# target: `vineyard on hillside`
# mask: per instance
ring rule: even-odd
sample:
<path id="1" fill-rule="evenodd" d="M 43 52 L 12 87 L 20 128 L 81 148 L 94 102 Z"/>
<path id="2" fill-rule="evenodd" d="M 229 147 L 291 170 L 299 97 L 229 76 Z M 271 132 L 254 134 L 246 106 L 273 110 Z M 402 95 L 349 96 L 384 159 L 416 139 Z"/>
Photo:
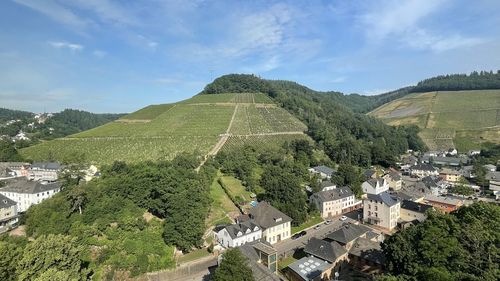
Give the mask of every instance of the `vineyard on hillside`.
<path id="1" fill-rule="evenodd" d="M 281 147 L 286 142 L 290 142 L 294 140 L 300 140 L 304 139 L 312 142 L 311 138 L 304 134 L 289 134 L 287 135 L 266 135 L 244 136 L 231 136 L 227 141 L 223 147 L 221 151 L 228 151 L 241 149 L 242 147 L 247 145 L 261 148 L 264 147 L 276 148 Z"/>
<path id="2" fill-rule="evenodd" d="M 23 149 L 21 152 L 26 158 L 34 160 L 57 160 L 62 161 L 75 154 L 84 155 L 87 160 L 96 164 L 109 164 L 116 160 L 131 162 L 149 160 L 170 159 L 180 152 L 197 152 L 201 155 L 207 155 L 216 145 L 223 145 L 228 129 L 230 135 L 245 135 L 245 138 L 229 137 L 228 144 L 223 146 L 223 149 L 240 147 L 253 141 L 262 145 L 272 145 L 290 139 L 306 137 L 301 133 L 306 130 L 306 126 L 285 110 L 274 105 L 269 97 L 263 94 L 244 93 L 236 94 L 199 95 L 187 100 L 172 104 L 154 105 L 143 108 L 118 120 L 90 130 Z"/>

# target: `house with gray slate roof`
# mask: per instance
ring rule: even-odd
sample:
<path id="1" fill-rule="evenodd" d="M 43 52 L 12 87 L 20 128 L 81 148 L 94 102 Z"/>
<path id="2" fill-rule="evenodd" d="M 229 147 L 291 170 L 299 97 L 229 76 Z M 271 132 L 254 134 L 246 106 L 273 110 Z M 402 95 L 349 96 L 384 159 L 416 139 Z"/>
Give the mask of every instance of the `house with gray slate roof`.
<path id="1" fill-rule="evenodd" d="M 345 247 L 348 251 L 351 248 L 352 244 L 357 238 L 362 237 L 366 237 L 366 234 L 370 232 L 370 228 L 362 225 L 352 224 L 346 224 L 337 230 L 327 235 L 326 238 L 331 241 L 334 241 Z"/>
<path id="2" fill-rule="evenodd" d="M 255 223 L 251 220 L 246 221 L 235 224 L 228 225 L 215 229 L 217 242 L 222 246 L 226 248 L 238 247 L 247 243 L 259 240 L 262 238 L 262 229 Z"/>
<path id="3" fill-rule="evenodd" d="M 397 225 L 397 222 L 400 217 L 400 203 L 399 199 L 395 196 L 393 196 L 387 192 L 383 192 L 378 194 L 367 194 L 367 198 L 363 200 L 363 217 L 366 222 L 390 230 L 394 229 Z"/>
<path id="4" fill-rule="evenodd" d="M 59 163 L 55 162 L 35 162 L 29 167 L 28 172 L 28 179 L 38 181 L 56 181 L 58 178 L 58 174 L 63 168 Z"/>
<path id="5" fill-rule="evenodd" d="M 272 206 L 267 202 L 263 201 L 258 203 L 255 207 L 251 208 L 248 213 L 248 216 L 241 216 L 238 220 L 238 222 L 246 221 L 247 220 L 251 220 L 262 229 L 262 237 L 267 243 L 274 244 L 291 237 L 291 223 L 292 219 L 288 216 Z"/>
<path id="6" fill-rule="evenodd" d="M 309 255 L 319 258 L 335 265 L 342 260 L 347 259 L 347 250 L 343 247 L 336 241 L 329 241 L 323 240 L 313 237 L 312 237 L 304 248 L 304 252 Z"/>
<path id="7" fill-rule="evenodd" d="M 313 194 L 310 198 L 310 202 L 316 206 L 320 213 L 323 218 L 338 216 L 351 211 L 358 208 L 362 205 L 360 200 L 356 199 L 354 194 L 349 187 L 342 187 L 333 189 L 321 191 Z"/>
<path id="8" fill-rule="evenodd" d="M 289 281 L 301 281 L 324 280 L 331 280 L 334 276 L 333 264 L 323 260 L 317 258 L 313 256 L 308 256 L 310 257 L 305 257 L 289 265 L 286 270 L 285 274 Z"/>
<path id="9" fill-rule="evenodd" d="M 389 190 L 389 185 L 387 181 L 383 178 L 372 178 L 362 183 L 362 189 L 364 193 L 371 194 L 378 194 Z"/>
<path id="10" fill-rule="evenodd" d="M 317 174 L 323 179 L 331 179 L 332 176 L 335 172 L 335 170 L 329 167 L 322 165 L 320 166 L 313 167 L 308 169 L 311 174 Z"/>
<path id="11" fill-rule="evenodd" d="M 18 220 L 17 203 L 14 201 L 0 194 L 0 233 L 2 233 L 11 229 L 16 226 Z"/>
<path id="12" fill-rule="evenodd" d="M 18 178 L 6 181 L 6 185 L 0 189 L 0 194 L 16 202 L 18 210 L 21 213 L 27 211 L 30 206 L 41 202 L 46 199 L 50 198 L 60 191 L 61 187 L 61 184 L 56 182 L 54 183 L 49 183 L 34 181 L 30 181 L 23 177 L 24 178 Z"/>

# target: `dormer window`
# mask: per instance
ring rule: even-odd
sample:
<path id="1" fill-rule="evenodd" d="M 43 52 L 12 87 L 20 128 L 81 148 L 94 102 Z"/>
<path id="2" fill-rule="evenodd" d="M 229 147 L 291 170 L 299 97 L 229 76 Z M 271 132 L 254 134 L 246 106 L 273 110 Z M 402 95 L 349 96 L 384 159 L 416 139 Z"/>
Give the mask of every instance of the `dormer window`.
<path id="1" fill-rule="evenodd" d="M 281 216 L 280 218 L 275 218 L 275 222 L 281 222 L 282 220 Z"/>
<path id="2" fill-rule="evenodd" d="M 240 230 L 237 234 L 237 236 L 241 236 L 242 234 L 242 232 Z"/>

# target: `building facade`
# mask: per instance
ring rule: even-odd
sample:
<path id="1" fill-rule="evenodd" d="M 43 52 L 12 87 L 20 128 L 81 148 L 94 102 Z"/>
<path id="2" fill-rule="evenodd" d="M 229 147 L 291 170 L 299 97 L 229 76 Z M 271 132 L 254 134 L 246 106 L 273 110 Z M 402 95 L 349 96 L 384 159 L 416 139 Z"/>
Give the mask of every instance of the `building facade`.
<path id="1" fill-rule="evenodd" d="M 321 216 L 324 218 L 328 218 L 341 215 L 348 212 L 349 212 L 362 206 L 362 202 L 356 199 L 353 193 L 349 187 L 345 187 L 321 191 L 313 194 L 310 198 L 310 202 L 313 203 L 320 212 Z"/>
<path id="2" fill-rule="evenodd" d="M 29 167 L 28 172 L 28 179 L 30 180 L 41 181 L 56 181 L 58 178 L 58 174 L 61 170 L 62 168 L 60 164 L 55 162 L 35 162 Z"/>
<path id="3" fill-rule="evenodd" d="M 385 192 L 389 190 L 389 185 L 387 181 L 383 178 L 376 178 L 374 179 L 370 179 L 364 182 L 363 181 L 362 188 L 363 192 L 367 194 L 379 194 L 383 192 Z"/>
<path id="4" fill-rule="evenodd" d="M 17 225 L 18 221 L 17 203 L 14 201 L 0 194 L 0 233 L 6 232 L 7 231 L 13 228 Z"/>
<path id="5" fill-rule="evenodd" d="M 20 213 L 27 211 L 30 206 L 37 204 L 53 196 L 60 191 L 61 185 L 58 183 L 45 183 L 34 181 L 29 181 L 23 178 L 12 180 L 7 182 L 6 186 L 0 188 L 0 194 L 16 202 L 17 204 L 17 211 Z"/>
<path id="6" fill-rule="evenodd" d="M 363 207 L 364 205 L 363 213 L 365 222 L 390 230 L 394 229 L 397 225 L 397 222 L 400 217 L 400 202 L 397 198 L 392 196 L 387 192 L 383 192 L 378 194 L 367 194 L 367 198 L 363 200 Z"/>
<path id="7" fill-rule="evenodd" d="M 238 247 L 250 242 L 256 241 L 262 238 L 262 231 L 260 227 L 253 222 L 254 221 L 249 220 L 241 223 L 229 225 L 224 227 L 220 229 L 216 229 L 216 238 L 218 243 L 222 246 L 226 248 Z"/>
<path id="8" fill-rule="evenodd" d="M 257 205 L 249 210 L 248 219 L 252 220 L 256 224 L 262 229 L 262 237 L 267 243 L 274 244 L 291 237 L 291 223 L 292 219 L 272 206 L 268 202 L 263 201 L 258 203 Z M 241 219 L 246 220 L 246 217 Z"/>

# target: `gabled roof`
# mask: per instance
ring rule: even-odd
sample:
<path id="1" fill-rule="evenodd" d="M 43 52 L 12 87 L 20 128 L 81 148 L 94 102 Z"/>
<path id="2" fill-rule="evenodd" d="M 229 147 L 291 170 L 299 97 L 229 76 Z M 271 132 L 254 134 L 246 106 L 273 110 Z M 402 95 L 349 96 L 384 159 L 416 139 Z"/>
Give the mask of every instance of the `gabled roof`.
<path id="1" fill-rule="evenodd" d="M 416 202 L 408 200 L 403 200 L 401 204 L 401 209 L 404 209 L 409 210 L 414 212 L 425 213 L 428 209 L 432 209 L 433 207 L 429 205 Z"/>
<path id="2" fill-rule="evenodd" d="M 330 181 L 322 181 L 320 184 L 320 186 L 322 189 L 326 187 L 336 186 L 335 185 L 335 184 Z"/>
<path id="3" fill-rule="evenodd" d="M 368 169 L 363 172 L 363 173 L 365 177 L 372 177 L 375 173 L 376 175 L 376 171 L 371 169 Z"/>
<path id="4" fill-rule="evenodd" d="M 346 187 L 340 187 L 342 188 L 331 189 L 333 190 L 321 191 L 313 194 L 311 197 L 315 197 L 319 199 L 324 202 L 325 201 L 332 201 L 340 199 L 349 197 L 353 195 L 353 193 L 350 188 Z"/>
<path id="5" fill-rule="evenodd" d="M 381 248 L 380 242 L 375 242 L 371 240 L 364 238 L 358 238 L 353 245 L 349 251 L 349 254 L 355 256 L 362 258 L 362 259 L 370 261 L 374 263 L 382 265 L 386 263 L 386 258 Z"/>
<path id="6" fill-rule="evenodd" d="M 323 173 L 331 176 L 335 171 L 335 170 L 329 167 L 322 165 L 319 166 L 316 166 L 311 168 L 317 172 Z"/>
<path id="7" fill-rule="evenodd" d="M 430 164 L 426 163 L 417 163 L 419 164 L 410 167 L 411 170 L 419 170 L 426 171 L 430 171 L 432 172 L 437 170 Z"/>
<path id="8" fill-rule="evenodd" d="M 331 269 L 333 265 L 329 263 L 314 257 L 305 257 L 287 266 L 292 270 L 304 280 L 316 280 L 315 278 L 319 277 L 324 271 Z"/>
<path id="9" fill-rule="evenodd" d="M 31 166 L 30 168 L 33 169 L 39 169 L 54 170 L 58 170 L 62 167 L 61 166 L 59 163 L 55 162 L 34 162 Z"/>
<path id="10" fill-rule="evenodd" d="M 245 244 L 237 248 L 247 259 L 247 265 L 251 268 L 254 279 L 260 281 L 278 281 L 282 280 L 279 277 L 260 262 L 260 256 L 258 252 L 264 248 L 267 250 L 264 252 L 268 253 L 273 250 L 275 254 L 276 251 L 271 245 L 266 242 L 260 241 L 255 241 L 253 242 L 245 243 Z"/>
<path id="11" fill-rule="evenodd" d="M 488 172 L 485 177 L 487 180 L 492 181 L 500 181 L 500 171 L 496 171 L 498 172 Z"/>
<path id="12" fill-rule="evenodd" d="M 6 182 L 6 186 L 0 188 L 0 191 L 8 192 L 23 193 L 30 194 L 34 194 L 51 190 L 59 189 L 61 186 L 61 184 L 56 182 L 54 183 L 43 183 L 36 181 L 29 181 L 24 178 L 19 178 L 7 181 Z"/>
<path id="13" fill-rule="evenodd" d="M 456 205 L 454 206 L 460 205 L 464 202 L 463 201 L 457 198 L 455 198 L 447 196 L 445 197 L 441 196 L 427 195 L 424 200 L 428 201 L 435 202 L 452 205 Z"/>
<path id="14" fill-rule="evenodd" d="M 392 180 L 397 181 L 401 180 L 402 178 L 400 174 L 396 172 L 392 171 L 388 173 L 387 172 L 386 176 L 390 177 Z"/>
<path id="15" fill-rule="evenodd" d="M 384 185 L 384 181 L 386 181 L 382 178 L 377 178 L 373 179 L 373 178 L 366 181 L 366 182 L 372 186 L 372 187 L 376 188 L 377 184 L 377 182 L 380 187 Z"/>
<path id="16" fill-rule="evenodd" d="M 17 203 L 14 201 L 8 198 L 1 194 L 0 195 L 0 209 L 9 208 L 16 205 Z"/>
<path id="17" fill-rule="evenodd" d="M 249 217 L 255 221 L 253 222 L 258 225 L 264 230 L 271 227 L 282 224 L 286 222 L 291 222 L 292 220 L 291 218 L 277 209 L 272 206 L 267 202 L 263 201 L 258 203 L 257 205 L 249 210 Z"/>
<path id="18" fill-rule="evenodd" d="M 367 194 L 368 199 L 380 202 L 382 202 L 386 205 L 390 207 L 391 207 L 398 203 L 399 202 L 397 198 L 392 196 L 387 192 L 382 192 L 378 194 Z"/>
<path id="19" fill-rule="evenodd" d="M 351 224 L 348 224 L 344 225 L 339 229 L 327 235 L 326 237 L 331 240 L 338 242 L 342 244 L 346 244 L 352 241 L 370 231 L 371 230 L 367 227 L 362 225 Z"/>
<path id="20" fill-rule="evenodd" d="M 308 242 L 304 249 L 304 252 L 326 261 L 333 263 L 340 257 L 347 253 L 344 247 L 335 241 L 330 242 L 316 238 L 317 237 L 312 237 Z"/>
<path id="21" fill-rule="evenodd" d="M 250 233 L 260 230 L 260 227 L 257 225 L 251 220 L 243 222 L 242 222 L 235 224 L 228 225 L 224 227 L 229 234 L 232 239 L 236 238 L 240 236 L 243 236 L 247 234 L 247 230 Z M 240 235 L 237 234 L 240 233 Z"/>

